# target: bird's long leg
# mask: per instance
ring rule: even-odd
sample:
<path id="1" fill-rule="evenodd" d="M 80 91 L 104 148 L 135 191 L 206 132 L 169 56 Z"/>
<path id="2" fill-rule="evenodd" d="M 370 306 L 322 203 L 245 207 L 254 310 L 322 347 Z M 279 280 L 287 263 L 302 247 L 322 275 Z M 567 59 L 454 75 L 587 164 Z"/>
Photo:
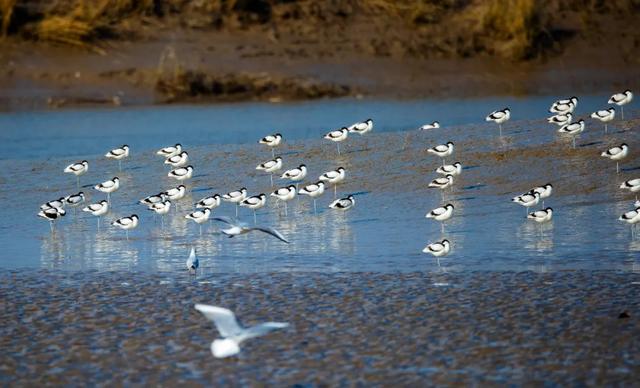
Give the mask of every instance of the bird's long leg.
<path id="1" fill-rule="evenodd" d="M 624 109 L 622 105 L 621 108 L 621 119 L 624 120 Z"/>
<path id="2" fill-rule="evenodd" d="M 164 224 L 163 219 L 164 221 L 164 215 L 162 215 L 160 216 L 161 220 L 161 229 L 164 229 Z"/>
<path id="3" fill-rule="evenodd" d="M 111 204 L 110 199 L 110 193 L 107 193 L 108 199 L 108 201 L 107 199 L 109 206 Z"/>
<path id="4" fill-rule="evenodd" d="M 125 230 L 126 236 L 127 241 L 129 241 L 128 232 L 128 230 Z"/>
<path id="5" fill-rule="evenodd" d="M 286 217 L 288 216 L 287 211 L 287 202 L 284 202 L 285 216 Z"/>
<path id="6" fill-rule="evenodd" d="M 503 125 L 499 124 L 499 136 L 502 137 L 502 126 Z"/>
<path id="7" fill-rule="evenodd" d="M 121 162 L 121 160 L 118 160 L 119 166 L 119 171 L 122 171 Z"/>
<path id="8" fill-rule="evenodd" d="M 100 218 L 98 215 L 97 220 L 97 228 L 99 232 L 100 229 Z"/>
<path id="9" fill-rule="evenodd" d="M 575 135 L 572 139 L 573 150 L 574 149 L 575 149 L 576 144 L 575 137 Z"/>
<path id="10" fill-rule="evenodd" d="M 272 154 L 272 158 L 275 158 L 275 151 L 273 147 L 271 147 Z"/>
<path id="11" fill-rule="evenodd" d="M 314 205 L 314 214 L 317 213 L 316 202 L 315 198 L 313 201 Z"/>
<path id="12" fill-rule="evenodd" d="M 337 184 L 335 184 L 334 187 L 334 200 L 337 196 Z"/>
<path id="13" fill-rule="evenodd" d="M 53 221 L 50 221 L 50 227 L 52 234 L 54 230 Z"/>
<path id="14" fill-rule="evenodd" d="M 337 147 L 338 155 L 340 155 L 340 151 L 339 142 L 335 144 L 337 144 Z"/>
<path id="15" fill-rule="evenodd" d="M 444 234 L 444 222 L 441 222 L 441 234 Z"/>
<path id="16" fill-rule="evenodd" d="M 440 268 L 440 264 L 439 257 L 436 257 L 437 261 L 438 268 Z"/>
<path id="17" fill-rule="evenodd" d="M 607 124 L 606 122 L 604 125 L 605 133 L 608 133 Z"/>
<path id="18" fill-rule="evenodd" d="M 273 174 L 270 174 L 270 177 L 271 187 L 273 187 Z"/>
<path id="19" fill-rule="evenodd" d="M 199 224 L 199 233 L 201 237 L 202 235 L 202 226 L 203 225 Z"/>
<path id="20" fill-rule="evenodd" d="M 236 219 L 238 216 L 238 207 L 239 207 L 238 203 L 236 203 Z"/>
<path id="21" fill-rule="evenodd" d="M 257 224 L 257 220 L 256 211 L 255 209 L 253 210 L 254 216 L 254 225 Z"/>

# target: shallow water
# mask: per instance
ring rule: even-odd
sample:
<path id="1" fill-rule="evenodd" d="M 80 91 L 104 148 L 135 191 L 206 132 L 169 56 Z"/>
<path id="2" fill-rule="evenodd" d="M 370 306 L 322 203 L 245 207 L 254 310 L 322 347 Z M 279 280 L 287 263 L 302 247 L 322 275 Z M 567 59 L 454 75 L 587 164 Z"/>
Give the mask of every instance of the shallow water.
<path id="1" fill-rule="evenodd" d="M 624 161 L 622 174 L 615 176 L 615 164 L 597 156 L 610 145 L 626 141 L 632 150 L 640 148 L 636 121 L 615 121 L 605 136 L 601 124 L 588 121 L 585 133 L 579 137 L 576 151 L 542 118 L 553 97 L 452 101 L 373 101 L 339 100 L 289 104 L 246 104 L 207 106 L 178 106 L 109 110 L 79 110 L 0 114 L 2 166 L 0 199 L 5 206 L 0 221 L 0 268 L 22 267 L 73 270 L 93 269 L 156 272 L 182 271 L 189 247 L 195 246 L 201 259 L 201 276 L 217 272 L 362 271 L 392 272 L 429 271 L 604 269 L 638 271 L 640 240 L 631 240 L 629 227 L 616 220 L 619 215 L 632 208 L 632 196 L 617 189 L 622 180 L 640 176 L 640 162 L 636 153 Z M 334 195 L 330 189 L 318 200 L 319 212 L 314 215 L 311 201 L 304 196 L 290 203 L 288 218 L 271 202 L 258 212 L 258 224 L 276 227 L 292 242 L 288 245 L 262 234 L 251 234 L 229 239 L 217 233 L 220 225 L 210 222 L 199 237 L 197 226 L 183 218 L 195 201 L 214 192 L 223 193 L 246 185 L 251 194 L 271 191 L 268 175 L 257 173 L 254 167 L 272 155 L 255 143 L 263 134 L 278 130 L 288 139 L 280 151 L 287 169 L 306 162 L 310 169 L 309 182 L 326 170 L 342 165 L 347 168 L 347 180 L 339 188 L 339 194 L 356 193 L 357 207 L 344 214 L 326 208 Z M 76 191 L 74 177 L 61 173 L 68 163 L 85 158 L 91 163 L 90 171 L 80 179 L 89 202 L 104 198 L 90 186 L 118 174 L 122 188 L 112 195 L 112 208 L 98 231 L 95 217 L 71 210 L 51 234 L 47 222 L 35 217 L 39 204 Z M 450 140 L 456 143 L 454 158 L 466 165 L 462 175 L 444 197 L 456 206 L 455 216 L 446 225 L 445 237 L 452 241 L 453 251 L 439 262 L 420 252 L 427 243 L 443 238 L 438 223 L 424 218 L 426 212 L 442 203 L 441 192 L 426 188 L 441 161 L 425 152 L 424 148 Z M 168 170 L 153 150 L 180 141 L 188 150 L 196 172 L 188 184 L 190 192 L 164 220 L 164 225 L 136 200 L 178 185 L 166 176 Z M 524 219 L 525 209 L 510 202 L 512 196 L 551 181 L 557 190 L 545 204 L 555 208 L 554 221 L 542 227 Z M 327 130 L 371 116 L 375 121 L 374 133 L 364 136 L 351 136 L 338 157 L 334 145 L 319 139 Z M 498 138 L 496 126 L 481 121 L 488 111 L 510 105 L 514 120 L 505 125 L 503 138 Z M 102 156 L 107 150 L 124 142 L 132 146 L 132 157 L 124 162 L 124 172 Z M 142 222 L 126 241 L 124 232 L 109 225 L 110 220 L 137 212 Z M 579 115 L 600 107 L 606 96 L 587 96 L 580 99 Z M 428 133 L 399 131 L 414 127 L 437 118 L 445 127 Z M 234 205 L 223 204 L 214 215 L 234 215 Z M 252 224 L 252 212 L 241 208 L 241 218 Z M 629 109 L 626 116 L 638 116 Z"/>

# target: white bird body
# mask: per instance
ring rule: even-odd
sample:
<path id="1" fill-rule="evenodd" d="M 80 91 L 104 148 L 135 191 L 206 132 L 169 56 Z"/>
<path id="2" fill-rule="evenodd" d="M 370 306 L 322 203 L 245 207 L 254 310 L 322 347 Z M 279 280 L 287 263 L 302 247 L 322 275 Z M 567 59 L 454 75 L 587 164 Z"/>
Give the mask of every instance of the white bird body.
<path id="1" fill-rule="evenodd" d="M 71 173 L 75 175 L 76 176 L 80 176 L 85 174 L 88 170 L 89 166 L 88 162 L 86 160 L 77 163 L 73 163 L 69 165 L 64 169 L 64 173 Z"/>
<path id="2" fill-rule="evenodd" d="M 562 126 L 571 122 L 572 122 L 573 116 L 571 113 L 560 113 L 548 118 L 548 122 L 551 123 L 555 124 L 559 126 Z"/>
<path id="3" fill-rule="evenodd" d="M 182 199 L 185 196 L 186 192 L 186 187 L 183 185 L 179 185 L 178 187 L 167 190 L 164 194 L 168 199 L 174 201 Z"/>
<path id="4" fill-rule="evenodd" d="M 230 226 L 229 228 L 220 230 L 222 231 L 220 232 L 231 238 L 235 236 L 246 234 L 253 231 L 259 231 L 270 235 L 288 244 L 289 242 L 280 232 L 272 228 L 266 227 L 261 227 L 257 226 L 251 227 L 246 224 L 233 219 L 229 217 L 221 216 L 219 217 L 214 217 L 213 220 L 224 222 Z"/>
<path id="5" fill-rule="evenodd" d="M 276 158 L 260 164 L 256 167 L 256 170 L 262 170 L 266 172 L 271 173 L 281 169 L 282 167 L 282 160 L 281 156 Z"/>
<path id="6" fill-rule="evenodd" d="M 214 357 L 219 358 L 229 357 L 240 353 L 240 344 L 248 339 L 264 335 L 271 331 L 288 327 L 289 323 L 273 322 L 268 322 L 244 329 L 238 324 L 234 314 L 230 310 L 219 307 L 201 304 L 196 304 L 195 308 L 203 314 L 214 323 L 222 338 L 214 340 L 211 344 L 211 350 Z"/>
<path id="7" fill-rule="evenodd" d="M 592 113 L 590 117 L 598 120 L 602 122 L 608 122 L 612 121 L 615 117 L 615 109 L 613 108 L 608 108 L 610 109 L 603 110 L 599 110 L 595 112 Z"/>
<path id="8" fill-rule="evenodd" d="M 192 246 L 190 253 L 187 259 L 186 264 L 187 269 L 191 272 L 195 272 L 199 266 L 199 260 L 197 256 L 196 255 L 195 250 Z"/>
<path id="9" fill-rule="evenodd" d="M 427 149 L 427 152 L 434 154 L 442 158 L 449 156 L 453 153 L 454 148 L 454 144 L 451 142 L 449 142 L 445 144 L 438 145 L 434 147 Z"/>
<path id="10" fill-rule="evenodd" d="M 90 204 L 82 209 L 84 212 L 88 212 L 95 216 L 101 216 L 107 213 L 109 209 L 108 201 L 104 200 L 103 200 L 98 203 L 92 204 Z"/>
<path id="11" fill-rule="evenodd" d="M 538 204 L 540 200 L 540 195 L 537 191 L 532 193 L 530 192 L 513 198 L 512 201 L 521 205 L 528 208 L 529 207 L 534 206 Z"/>
<path id="12" fill-rule="evenodd" d="M 278 200 L 285 201 L 285 202 L 293 199 L 296 195 L 296 188 L 293 184 L 289 186 L 280 188 L 271 193 L 270 195 L 277 198 Z"/>
<path id="13" fill-rule="evenodd" d="M 324 136 L 325 139 L 330 140 L 336 142 L 340 142 L 346 140 L 348 136 L 349 131 L 348 128 L 344 127 L 339 130 L 335 130 L 328 133 Z"/>
<path id="14" fill-rule="evenodd" d="M 171 206 L 171 201 L 169 200 L 164 200 L 166 201 L 151 204 L 148 208 L 149 210 L 153 211 L 157 214 L 162 215 L 169 213 Z"/>
<path id="15" fill-rule="evenodd" d="M 619 106 L 625 105 L 631 102 L 633 98 L 633 94 L 630 90 L 626 90 L 624 91 L 625 92 L 613 94 L 608 101 L 609 104 L 615 104 Z"/>
<path id="16" fill-rule="evenodd" d="M 355 123 L 348 127 L 348 131 L 350 132 L 357 133 L 361 135 L 363 135 L 371 131 L 373 127 L 373 123 L 372 119 L 368 119 L 362 122 Z"/>
<path id="17" fill-rule="evenodd" d="M 578 102 L 578 98 L 574 96 L 573 97 L 559 100 L 553 103 L 549 110 L 550 112 L 555 113 L 572 113 L 577 106 Z"/>
<path id="18" fill-rule="evenodd" d="M 122 146 L 114 149 L 105 154 L 105 157 L 111 159 L 120 160 L 128 157 L 129 156 L 129 152 L 130 150 L 128 145 L 124 145 Z"/>
<path id="19" fill-rule="evenodd" d="M 328 207 L 334 209 L 339 210 L 346 211 L 354 207 L 355 205 L 355 200 L 352 194 L 347 197 L 334 200 Z"/>
<path id="20" fill-rule="evenodd" d="M 189 160 L 188 153 L 185 151 L 180 152 L 182 153 L 176 154 L 165 159 L 164 164 L 167 164 L 175 168 L 182 167 L 186 165 Z"/>
<path id="21" fill-rule="evenodd" d="M 106 193 L 111 193 L 116 191 L 119 189 L 120 185 L 119 183 L 120 181 L 118 177 L 115 177 L 110 180 L 108 180 L 94 186 L 95 189 L 101 192 Z"/>
<path id="22" fill-rule="evenodd" d="M 440 242 L 431 243 L 424 248 L 422 252 L 431 254 L 436 257 L 441 257 L 447 255 L 450 251 L 450 243 L 446 238 Z"/>
<path id="23" fill-rule="evenodd" d="M 197 223 L 198 224 L 202 224 L 209 220 L 209 218 L 211 214 L 211 210 L 207 208 L 204 209 L 196 211 L 186 215 L 185 217 L 186 219 L 190 219 Z"/>
<path id="24" fill-rule="evenodd" d="M 180 167 L 173 170 L 168 173 L 168 177 L 170 177 L 180 181 L 186 180 L 191 178 L 194 170 L 193 166 L 190 165 L 186 167 Z"/>
<path id="25" fill-rule="evenodd" d="M 440 128 L 440 123 L 437 121 L 435 121 L 430 124 L 426 124 L 421 126 L 419 129 L 422 130 L 428 130 Z"/>
<path id="26" fill-rule="evenodd" d="M 640 222 L 640 207 L 639 207 L 634 210 L 625 213 L 619 217 L 619 220 L 631 224 L 635 224 L 639 222 Z"/>
<path id="27" fill-rule="evenodd" d="M 535 222 L 542 223 L 547 222 L 551 220 L 553 215 L 553 209 L 549 207 L 543 210 L 539 210 L 528 214 L 527 218 L 530 219 L 534 220 Z"/>
<path id="28" fill-rule="evenodd" d="M 181 144 L 176 144 L 176 145 L 163 148 L 157 151 L 156 154 L 164 157 L 165 159 L 181 153 L 182 152 L 182 148 Z"/>
<path id="29" fill-rule="evenodd" d="M 53 207 L 54 208 L 50 208 L 39 211 L 37 215 L 40 217 L 52 222 L 64 216 L 65 216 L 66 212 L 65 210 L 61 208 L 57 208 Z"/>
<path id="30" fill-rule="evenodd" d="M 41 205 L 39 209 L 44 210 L 52 208 L 64 208 L 66 202 L 66 198 L 65 197 L 61 197 L 61 198 L 47 202 Z"/>
<path id="31" fill-rule="evenodd" d="M 621 190 L 622 189 L 627 189 L 634 193 L 640 191 L 640 178 L 635 179 L 628 180 L 624 182 L 620 185 Z"/>
<path id="32" fill-rule="evenodd" d="M 492 121 L 498 124 L 502 124 L 510 119 L 510 108 L 506 108 L 502 110 L 496 110 L 491 113 L 486 117 L 486 121 Z"/>
<path id="33" fill-rule="evenodd" d="M 444 175 L 449 175 L 456 176 L 460 175 L 462 171 L 462 167 L 461 163 L 457 162 L 451 165 L 445 165 L 441 166 L 436 169 L 436 173 Z"/>
<path id="34" fill-rule="evenodd" d="M 165 193 L 164 192 L 156 195 L 152 195 L 140 200 L 140 203 L 148 206 L 152 205 L 156 203 L 164 202 L 167 198 Z"/>
<path id="35" fill-rule="evenodd" d="M 322 181 L 333 184 L 336 184 L 342 182 L 345 178 L 346 171 L 343 167 L 339 167 L 338 169 L 326 172 L 319 177 L 319 180 Z"/>
<path id="36" fill-rule="evenodd" d="M 256 210 L 261 208 L 265 206 L 266 202 L 266 195 L 263 193 L 258 195 L 249 197 L 243 200 L 240 204 L 240 206 L 247 207 L 253 210 Z"/>
<path id="37" fill-rule="evenodd" d="M 445 176 L 447 177 L 439 177 L 430 182 L 428 186 L 430 188 L 435 188 L 444 189 L 450 187 L 453 183 L 453 176 L 449 174 Z"/>
<path id="38" fill-rule="evenodd" d="M 318 182 L 314 184 L 310 184 L 300 189 L 298 193 L 299 194 L 307 195 L 313 198 L 317 197 L 323 194 L 324 192 L 325 187 L 325 183 L 321 181 Z"/>
<path id="39" fill-rule="evenodd" d="M 79 193 L 66 196 L 65 199 L 65 204 L 70 206 L 71 207 L 76 207 L 85 202 L 85 196 L 83 192 L 79 192 Z"/>
<path id="40" fill-rule="evenodd" d="M 453 213 L 454 207 L 452 204 L 447 204 L 447 205 L 433 209 L 433 210 L 426 214 L 425 218 L 431 218 L 437 221 L 443 221 L 447 220 L 451 218 Z"/>
<path id="41" fill-rule="evenodd" d="M 275 147 L 277 146 L 281 143 L 282 139 L 282 135 L 279 133 L 277 133 L 272 135 L 268 135 L 259 140 L 258 143 L 266 145 L 270 147 Z"/>
<path id="42" fill-rule="evenodd" d="M 281 177 L 283 179 L 288 179 L 292 181 L 300 181 L 304 179 L 307 175 L 307 169 L 306 165 L 302 164 L 299 167 L 288 170 L 283 173 Z"/>
<path id="43" fill-rule="evenodd" d="M 604 157 L 617 161 L 620 160 L 624 158 L 628 155 L 628 146 L 625 142 L 619 146 L 613 147 L 604 152 L 601 153 L 601 156 Z"/>
<path id="44" fill-rule="evenodd" d="M 545 199 L 551 196 L 551 195 L 553 191 L 553 186 L 549 183 L 548 183 L 543 186 L 539 186 L 532 189 L 529 193 L 537 193 L 540 195 L 540 199 Z"/>
<path id="45" fill-rule="evenodd" d="M 136 228 L 138 225 L 139 220 L 138 216 L 134 214 L 128 217 L 123 217 L 112 222 L 112 225 L 117 226 L 122 229 L 125 230 L 130 230 Z"/>
<path id="46" fill-rule="evenodd" d="M 568 134 L 574 136 L 584 131 L 584 120 L 579 120 L 578 122 L 574 122 L 567 124 L 563 125 L 558 131 L 559 133 Z"/>
<path id="47" fill-rule="evenodd" d="M 204 208 L 213 209 L 221 205 L 221 198 L 219 194 L 215 194 L 215 195 L 207 197 L 204 198 L 197 202 L 195 206 L 197 208 Z"/>
<path id="48" fill-rule="evenodd" d="M 222 199 L 227 202 L 235 203 L 239 203 L 243 201 L 247 196 L 247 189 L 243 187 L 239 190 L 230 192 L 222 196 Z"/>

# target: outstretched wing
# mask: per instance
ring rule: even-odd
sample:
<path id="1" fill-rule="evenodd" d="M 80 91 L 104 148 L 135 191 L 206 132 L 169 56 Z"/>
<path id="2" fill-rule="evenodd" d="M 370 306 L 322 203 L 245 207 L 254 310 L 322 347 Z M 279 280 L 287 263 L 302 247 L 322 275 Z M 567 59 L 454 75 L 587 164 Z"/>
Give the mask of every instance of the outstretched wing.
<path id="1" fill-rule="evenodd" d="M 214 217 L 210 219 L 217 221 L 218 221 L 234 226 L 237 224 L 237 220 L 230 217 L 224 216 L 220 216 L 218 217 Z"/>
<path id="2" fill-rule="evenodd" d="M 261 336 L 266 334 L 272 331 L 289 327 L 289 323 L 275 322 L 268 322 L 259 324 L 246 329 L 245 334 L 246 338 L 251 338 Z"/>
<path id="3" fill-rule="evenodd" d="M 289 242 L 281 233 L 276 230 L 272 228 L 264 227 L 255 227 L 249 229 L 260 231 L 268 234 L 273 236 L 286 243 L 289 244 Z"/>
<path id="4" fill-rule="evenodd" d="M 194 308 L 204 314 L 206 318 L 214 322 L 217 329 L 222 337 L 226 338 L 235 336 L 241 333 L 243 330 L 237 322 L 234 313 L 227 309 L 215 306 L 200 304 L 196 304 Z"/>

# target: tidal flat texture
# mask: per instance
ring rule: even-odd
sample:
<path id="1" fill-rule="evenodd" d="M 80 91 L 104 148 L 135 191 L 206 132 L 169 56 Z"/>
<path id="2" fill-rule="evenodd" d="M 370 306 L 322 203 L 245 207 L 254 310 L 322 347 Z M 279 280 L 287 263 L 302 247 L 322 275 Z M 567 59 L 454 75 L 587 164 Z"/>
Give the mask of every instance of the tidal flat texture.
<path id="1" fill-rule="evenodd" d="M 99 385 L 128 384 L 151 386 L 202 385 L 360 385 L 385 384 L 416 385 L 523 384 L 546 385 L 633 386 L 640 372 L 640 297 L 640 274 L 609 271 L 416 273 L 288 273 L 222 274 L 202 276 L 90 271 L 86 273 L 14 270 L 0 274 L 0 308 L 4 322 L 0 327 L 0 383 L 4 385 Z M 211 323 L 192 307 L 199 302 L 231 308 L 245 326 L 269 320 L 289 322 L 291 327 L 245 343 L 239 356 L 215 360 L 209 350 L 210 342 L 219 335 Z M 629 318 L 618 318 L 625 311 Z"/>

